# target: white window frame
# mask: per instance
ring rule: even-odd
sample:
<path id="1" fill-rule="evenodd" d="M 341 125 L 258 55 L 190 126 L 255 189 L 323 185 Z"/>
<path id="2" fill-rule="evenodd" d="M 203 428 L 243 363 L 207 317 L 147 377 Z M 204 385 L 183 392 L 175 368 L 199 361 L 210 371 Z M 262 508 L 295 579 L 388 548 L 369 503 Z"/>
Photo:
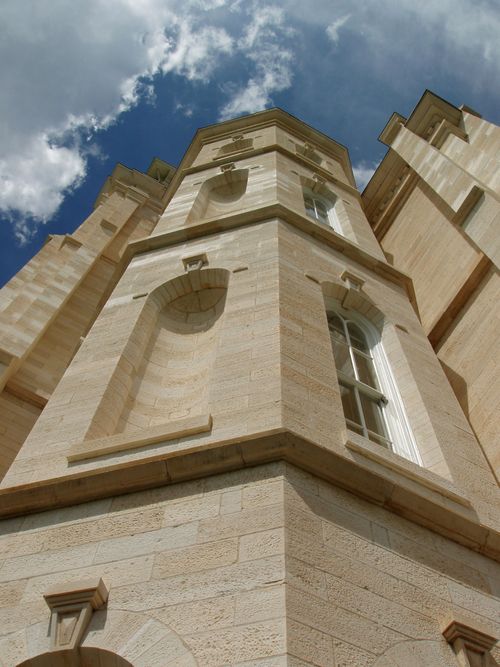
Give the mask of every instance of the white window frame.
<path id="1" fill-rule="evenodd" d="M 396 383 L 388 360 L 382 345 L 380 333 L 372 323 L 355 311 L 347 310 L 339 305 L 328 309 L 327 315 L 338 315 L 347 322 L 351 322 L 359 327 L 366 337 L 366 341 L 370 350 L 377 379 L 380 389 L 380 393 L 366 385 L 366 394 L 374 397 L 379 393 L 383 406 L 382 411 L 390 441 L 390 450 L 419 465 L 423 465 L 402 401 L 401 396 Z M 343 379 L 343 374 L 337 371 L 338 378 L 346 383 Z"/>
<path id="2" fill-rule="evenodd" d="M 303 195 L 304 205 L 307 217 L 308 217 L 323 225 L 326 224 L 339 234 L 343 234 L 339 219 L 335 209 L 336 202 L 337 198 L 333 196 L 329 197 L 319 194 L 308 188 L 303 188 Z M 322 204 L 326 211 L 327 217 L 327 223 L 324 222 L 317 213 L 317 203 Z M 314 214 L 309 213 L 306 203 L 306 199 L 311 199 L 314 204 Z"/>

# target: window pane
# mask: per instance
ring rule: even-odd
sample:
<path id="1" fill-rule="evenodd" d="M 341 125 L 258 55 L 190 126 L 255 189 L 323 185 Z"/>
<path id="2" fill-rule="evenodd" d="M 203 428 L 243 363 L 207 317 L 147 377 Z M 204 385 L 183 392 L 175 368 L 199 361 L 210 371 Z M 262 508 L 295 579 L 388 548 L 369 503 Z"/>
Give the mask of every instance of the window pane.
<path id="1" fill-rule="evenodd" d="M 343 324 L 341 319 L 336 315 L 331 314 L 328 318 L 328 322 L 330 331 L 335 331 L 341 336 L 343 341 L 347 343 L 347 341 L 345 337 Z"/>
<path id="2" fill-rule="evenodd" d="M 316 214 L 315 210 L 314 203 L 311 197 L 304 197 L 304 201 L 307 215 L 313 218 L 316 218 Z"/>
<path id="3" fill-rule="evenodd" d="M 355 324 L 351 322 L 347 322 L 347 326 L 352 346 L 360 350 L 367 352 L 369 351 L 369 346 L 368 346 L 364 332 Z"/>
<path id="4" fill-rule="evenodd" d="M 362 382 L 374 388 L 378 389 L 379 387 L 377 381 L 374 367 L 373 362 L 371 359 L 364 355 L 354 352 L 355 361 L 358 373 L 358 379 Z"/>
<path id="5" fill-rule="evenodd" d="M 381 407 L 379 402 L 371 399 L 360 391 L 360 397 L 363 413 L 365 420 L 366 426 L 368 430 L 387 438 L 387 433 Z"/>
<path id="6" fill-rule="evenodd" d="M 328 224 L 328 213 L 327 208 L 324 202 L 321 201 L 316 199 L 315 202 L 317 215 L 317 219 L 322 222 Z"/>
<path id="7" fill-rule="evenodd" d="M 336 334 L 334 332 L 331 337 L 335 363 L 337 371 L 354 378 L 354 372 L 349 351 L 349 347 L 336 338 Z"/>
<path id="8" fill-rule="evenodd" d="M 354 389 L 345 385 L 340 384 L 340 389 L 345 419 L 356 424 L 361 424 L 361 421 L 355 397 L 354 393 Z"/>

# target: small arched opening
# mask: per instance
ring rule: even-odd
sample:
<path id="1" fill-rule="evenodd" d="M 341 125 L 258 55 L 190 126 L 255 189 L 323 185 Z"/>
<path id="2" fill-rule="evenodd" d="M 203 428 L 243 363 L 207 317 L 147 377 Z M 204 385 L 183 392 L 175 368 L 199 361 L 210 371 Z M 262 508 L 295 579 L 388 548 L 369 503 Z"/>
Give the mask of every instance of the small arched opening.
<path id="1" fill-rule="evenodd" d="M 134 667 L 131 663 L 114 653 L 103 649 L 91 647 L 80 647 L 80 648 L 69 650 L 48 652 L 19 663 L 16 667 Z"/>

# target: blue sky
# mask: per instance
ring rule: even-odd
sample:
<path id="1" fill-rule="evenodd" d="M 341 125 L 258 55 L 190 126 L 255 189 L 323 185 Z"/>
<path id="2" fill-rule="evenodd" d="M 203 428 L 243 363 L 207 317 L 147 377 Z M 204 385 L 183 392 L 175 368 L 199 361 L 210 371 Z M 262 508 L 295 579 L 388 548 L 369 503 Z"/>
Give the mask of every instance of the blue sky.
<path id="1" fill-rule="evenodd" d="M 48 234 L 72 232 L 89 213 L 97 193 L 117 161 L 144 171 L 155 155 L 176 166 L 198 127 L 272 106 L 280 106 L 348 147 L 360 188 L 386 151 L 376 138 L 393 110 L 408 116 L 426 87 L 457 105 L 465 102 L 493 122 L 500 123 L 500 6 L 497 0 L 379 0 L 284 0 L 277 2 L 258 0 L 119 0 L 3 0 L 0 6 L 0 182 L 0 284 L 4 283 L 37 251 Z"/>

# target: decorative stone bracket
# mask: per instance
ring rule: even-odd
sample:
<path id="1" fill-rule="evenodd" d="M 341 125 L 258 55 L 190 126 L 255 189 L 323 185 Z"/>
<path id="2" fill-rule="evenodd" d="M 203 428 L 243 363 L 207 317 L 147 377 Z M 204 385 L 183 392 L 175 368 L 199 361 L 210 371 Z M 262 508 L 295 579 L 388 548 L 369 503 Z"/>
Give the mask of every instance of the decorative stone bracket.
<path id="1" fill-rule="evenodd" d="M 44 597 L 51 610 L 50 630 L 51 644 L 51 650 L 56 651 L 66 649 L 74 649 L 79 645 L 92 616 L 93 611 L 104 606 L 108 597 L 108 590 L 103 581 L 99 580 L 88 580 L 73 582 L 55 587 L 47 592 Z"/>
<path id="2" fill-rule="evenodd" d="M 452 647 L 459 661 L 460 667 L 494 667 L 496 664 L 491 657 L 490 651 L 496 643 L 496 639 L 482 632 L 461 623 L 454 621 L 443 631 L 443 636 Z"/>

